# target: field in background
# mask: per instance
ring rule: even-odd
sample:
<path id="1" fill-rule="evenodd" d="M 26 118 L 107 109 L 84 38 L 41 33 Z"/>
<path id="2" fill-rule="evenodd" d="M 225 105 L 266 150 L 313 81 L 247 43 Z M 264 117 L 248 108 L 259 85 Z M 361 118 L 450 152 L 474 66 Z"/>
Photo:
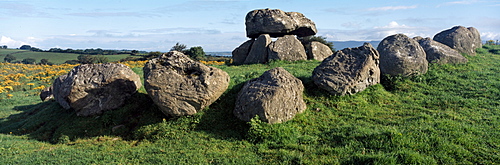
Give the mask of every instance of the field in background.
<path id="1" fill-rule="evenodd" d="M 0 61 L 3 62 L 4 57 L 9 54 L 13 55 L 17 59 L 14 61 L 22 61 L 22 60 L 27 58 L 31 58 L 35 59 L 37 63 L 42 59 L 48 59 L 50 63 L 51 62 L 55 64 L 61 64 L 67 61 L 68 60 L 77 60 L 77 57 L 81 54 L 67 53 L 43 52 L 37 52 L 24 50 L 14 49 L 0 49 Z M 111 62 L 120 61 L 118 60 L 123 59 L 131 56 L 130 55 L 130 54 L 121 54 L 117 55 L 105 55 L 109 60 Z"/>
<path id="2" fill-rule="evenodd" d="M 411 78 L 392 77 L 385 78 L 384 82 L 352 96 L 332 96 L 315 86 L 310 78 L 312 71 L 321 62 L 315 61 L 285 62 L 281 61 L 264 64 L 235 66 L 217 65 L 231 76 L 230 88 L 213 104 L 196 115 L 177 118 L 170 118 L 161 113 L 148 97 L 143 88 L 122 108 L 94 117 L 77 117 L 73 111 L 63 109 L 55 102 L 40 102 L 37 94 L 40 89 L 34 89 L 41 85 L 47 86 L 57 74 L 68 71 L 71 67 L 35 70 L 29 70 L 30 66 L 4 64 L 0 66 L 1 71 L 20 73 L 5 73 L 3 78 L 18 79 L 19 88 L 7 89 L 0 95 L 0 160 L 6 164 L 192 164 L 470 164 L 494 164 L 500 162 L 500 54 L 495 54 L 500 46 L 486 46 L 478 50 L 478 56 L 466 56 L 470 63 L 458 65 L 441 65 L 431 64 L 427 74 Z M 280 124 L 268 125 L 257 120 L 247 123 L 238 120 L 232 113 L 236 96 L 245 82 L 261 75 L 264 71 L 280 66 L 302 80 L 306 89 L 304 98 L 307 104 L 307 110 L 290 121 Z M 142 77 L 142 62 L 128 64 Z M 38 75 L 43 75 L 47 81 L 32 79 Z"/>

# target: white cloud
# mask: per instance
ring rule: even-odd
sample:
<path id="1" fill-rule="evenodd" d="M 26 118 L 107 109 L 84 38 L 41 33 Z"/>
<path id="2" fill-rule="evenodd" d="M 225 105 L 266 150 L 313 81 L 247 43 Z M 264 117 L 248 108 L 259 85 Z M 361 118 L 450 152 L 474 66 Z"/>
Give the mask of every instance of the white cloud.
<path id="1" fill-rule="evenodd" d="M 456 5 L 467 5 L 477 3 L 481 1 L 477 0 L 462 0 L 460 1 L 456 1 L 448 2 L 438 5 L 437 7 L 445 6 Z"/>
<path id="2" fill-rule="evenodd" d="M 10 48 L 18 48 L 23 45 L 27 45 L 28 43 L 22 41 L 18 41 L 13 39 L 9 37 L 3 36 L 1 36 L 0 41 L 0 45 L 6 45 Z"/>
<path id="3" fill-rule="evenodd" d="M 500 33 L 488 32 L 482 32 L 481 35 L 481 40 L 500 40 Z"/>
<path id="4" fill-rule="evenodd" d="M 381 11 L 396 10 L 400 10 L 413 9 L 418 7 L 417 5 L 413 5 L 411 6 L 389 6 L 383 7 L 369 8 L 368 11 Z"/>

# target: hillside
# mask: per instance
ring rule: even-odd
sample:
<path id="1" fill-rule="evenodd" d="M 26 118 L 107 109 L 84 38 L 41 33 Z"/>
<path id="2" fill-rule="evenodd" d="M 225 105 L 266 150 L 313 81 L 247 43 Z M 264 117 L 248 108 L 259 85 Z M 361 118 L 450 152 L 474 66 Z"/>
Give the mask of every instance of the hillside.
<path id="1" fill-rule="evenodd" d="M 61 64 L 68 60 L 76 60 L 77 58 L 80 54 L 68 53 L 43 52 L 37 52 L 24 50 L 14 49 L 0 49 L 0 61 L 4 62 L 3 61 L 4 57 L 9 54 L 14 55 L 12 56 L 16 57 L 16 61 L 21 61 L 26 58 L 32 58 L 36 60 L 36 62 L 40 62 L 41 59 L 48 59 L 50 63 L 51 62 L 55 64 Z M 128 54 L 121 54 L 119 55 L 108 55 L 104 56 L 106 57 L 111 61 L 118 61 L 125 58 L 131 56 Z"/>
<path id="2" fill-rule="evenodd" d="M 161 113 L 148 97 L 143 88 L 122 108 L 94 117 L 77 117 L 73 111 L 63 109 L 55 102 L 39 102 L 37 86 L 47 86 L 53 78 L 68 71 L 72 66 L 61 65 L 50 68 L 32 68 L 2 63 L 0 69 L 10 73 L 22 73 L 17 80 L 19 85 L 12 90 L 6 89 L 0 96 L 0 160 L 5 164 L 494 164 L 500 162 L 500 54 L 495 54 L 500 46 L 486 46 L 477 50 L 478 56 L 466 56 L 470 63 L 457 65 L 442 65 L 430 64 L 427 74 L 411 78 L 393 77 L 352 96 L 332 96 L 315 86 L 310 78 L 312 71 L 321 62 L 315 61 L 287 62 L 280 61 L 264 64 L 233 66 L 222 65 L 217 67 L 227 72 L 231 77 L 229 88 L 214 104 L 193 116 L 170 118 Z M 236 95 L 246 81 L 259 76 L 265 71 L 280 66 L 302 80 L 306 89 L 304 98 L 307 105 L 306 111 L 286 123 L 270 125 L 257 120 L 247 123 L 239 121 L 232 113 Z M 142 75 L 141 63 L 129 63 L 135 72 Z M 32 75 L 44 75 L 48 81 L 25 78 Z M 7 73 L 2 73 L 4 79 Z"/>

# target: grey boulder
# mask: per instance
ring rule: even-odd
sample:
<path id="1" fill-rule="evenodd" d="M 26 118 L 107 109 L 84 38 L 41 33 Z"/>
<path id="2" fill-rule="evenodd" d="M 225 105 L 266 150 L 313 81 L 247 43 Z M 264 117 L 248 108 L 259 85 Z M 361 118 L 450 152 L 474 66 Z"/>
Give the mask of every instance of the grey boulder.
<path id="1" fill-rule="evenodd" d="M 233 64 L 240 65 L 244 63 L 250 51 L 252 45 L 255 40 L 254 39 L 250 39 L 242 44 L 238 47 L 233 50 L 232 53 Z"/>
<path id="2" fill-rule="evenodd" d="M 451 64 L 466 63 L 469 61 L 457 51 L 453 49 L 448 46 L 433 40 L 429 38 L 415 37 L 414 39 L 420 44 L 426 53 L 426 58 L 429 63 L 447 64 Z"/>
<path id="3" fill-rule="evenodd" d="M 181 116 L 192 115 L 200 111 L 214 102 L 224 93 L 228 86 L 230 78 L 227 73 L 217 68 L 205 65 L 199 62 L 192 60 L 181 52 L 173 51 L 162 55 L 157 58 L 151 60 L 146 63 L 143 69 L 144 73 L 145 89 L 154 102 L 164 114 L 172 116 Z"/>
<path id="4" fill-rule="evenodd" d="M 434 40 L 444 44 L 452 48 L 457 50 L 460 53 L 465 53 L 469 55 L 476 55 L 475 49 L 477 48 L 481 48 L 482 44 L 479 31 L 476 28 L 472 27 L 466 28 L 462 26 L 455 26 L 455 27 L 443 31 L 435 35 L 433 39 Z"/>
<path id="5" fill-rule="evenodd" d="M 142 86 L 140 77 L 128 67 L 122 64 L 114 64 L 109 63 L 105 64 L 86 64 L 75 67 L 66 75 L 61 76 L 54 81 L 53 88 L 53 94 L 56 101 L 65 109 L 75 109 L 77 116 L 88 116 L 101 114 L 105 111 L 118 108 L 124 104 L 126 100 Z"/>
<path id="6" fill-rule="evenodd" d="M 306 45 L 307 58 L 310 59 L 319 60 L 317 61 L 322 61 L 333 54 L 332 50 L 326 45 L 320 42 L 316 41 L 312 41 L 312 42 Z"/>
<path id="7" fill-rule="evenodd" d="M 312 79 L 316 85 L 334 95 L 351 95 L 362 91 L 368 87 L 380 83 L 379 54 L 369 43 L 365 43 L 363 46 L 355 48 L 347 48 L 337 52 L 324 60 L 319 66 L 314 69 Z"/>
<path id="8" fill-rule="evenodd" d="M 303 99 L 303 95 L 304 87 L 301 81 L 281 67 L 278 67 L 265 72 L 259 77 L 248 81 L 243 87 L 239 93 L 235 104 L 234 115 L 240 119 L 247 122 L 257 115 L 259 116 L 260 120 L 270 123 L 279 123 L 287 121 L 293 118 L 297 113 L 301 113 L 306 109 L 306 105 Z"/>
<path id="9" fill-rule="evenodd" d="M 307 56 L 303 45 L 302 44 L 295 36 L 291 35 L 284 35 L 286 36 L 280 37 L 275 41 L 269 44 L 268 48 L 268 60 L 281 60 L 292 61 L 307 60 Z"/>
<path id="10" fill-rule="evenodd" d="M 425 52 L 418 42 L 411 38 L 410 38 L 403 34 L 395 34 L 397 35 L 392 35 L 385 38 L 381 41 L 377 48 L 380 55 L 380 66 L 381 74 L 388 74 L 394 76 L 398 75 L 405 76 L 412 76 L 426 73 L 428 69 L 428 63 L 426 59 L 426 54 Z"/>
<path id="11" fill-rule="evenodd" d="M 266 63 L 268 60 L 268 46 L 272 41 L 269 35 L 267 34 L 262 34 L 255 40 L 251 46 L 249 53 L 244 62 L 244 64 L 251 64 Z"/>

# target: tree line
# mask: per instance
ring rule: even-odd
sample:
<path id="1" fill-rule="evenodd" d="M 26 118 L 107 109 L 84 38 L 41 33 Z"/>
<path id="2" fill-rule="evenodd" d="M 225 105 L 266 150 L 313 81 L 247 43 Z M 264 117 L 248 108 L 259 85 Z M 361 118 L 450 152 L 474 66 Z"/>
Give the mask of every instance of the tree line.
<path id="1" fill-rule="evenodd" d="M 44 50 L 28 45 L 23 45 L 18 49 L 22 50 L 26 50 L 38 52 L 45 52 L 64 53 L 84 54 L 89 55 L 109 55 L 128 54 L 135 55 L 139 53 L 144 53 L 137 50 L 107 50 L 99 48 L 93 49 L 95 48 L 87 49 L 69 49 L 71 48 L 66 49 L 56 48 L 51 48 L 48 50 Z M 7 48 L 4 44 L 5 49 Z"/>

